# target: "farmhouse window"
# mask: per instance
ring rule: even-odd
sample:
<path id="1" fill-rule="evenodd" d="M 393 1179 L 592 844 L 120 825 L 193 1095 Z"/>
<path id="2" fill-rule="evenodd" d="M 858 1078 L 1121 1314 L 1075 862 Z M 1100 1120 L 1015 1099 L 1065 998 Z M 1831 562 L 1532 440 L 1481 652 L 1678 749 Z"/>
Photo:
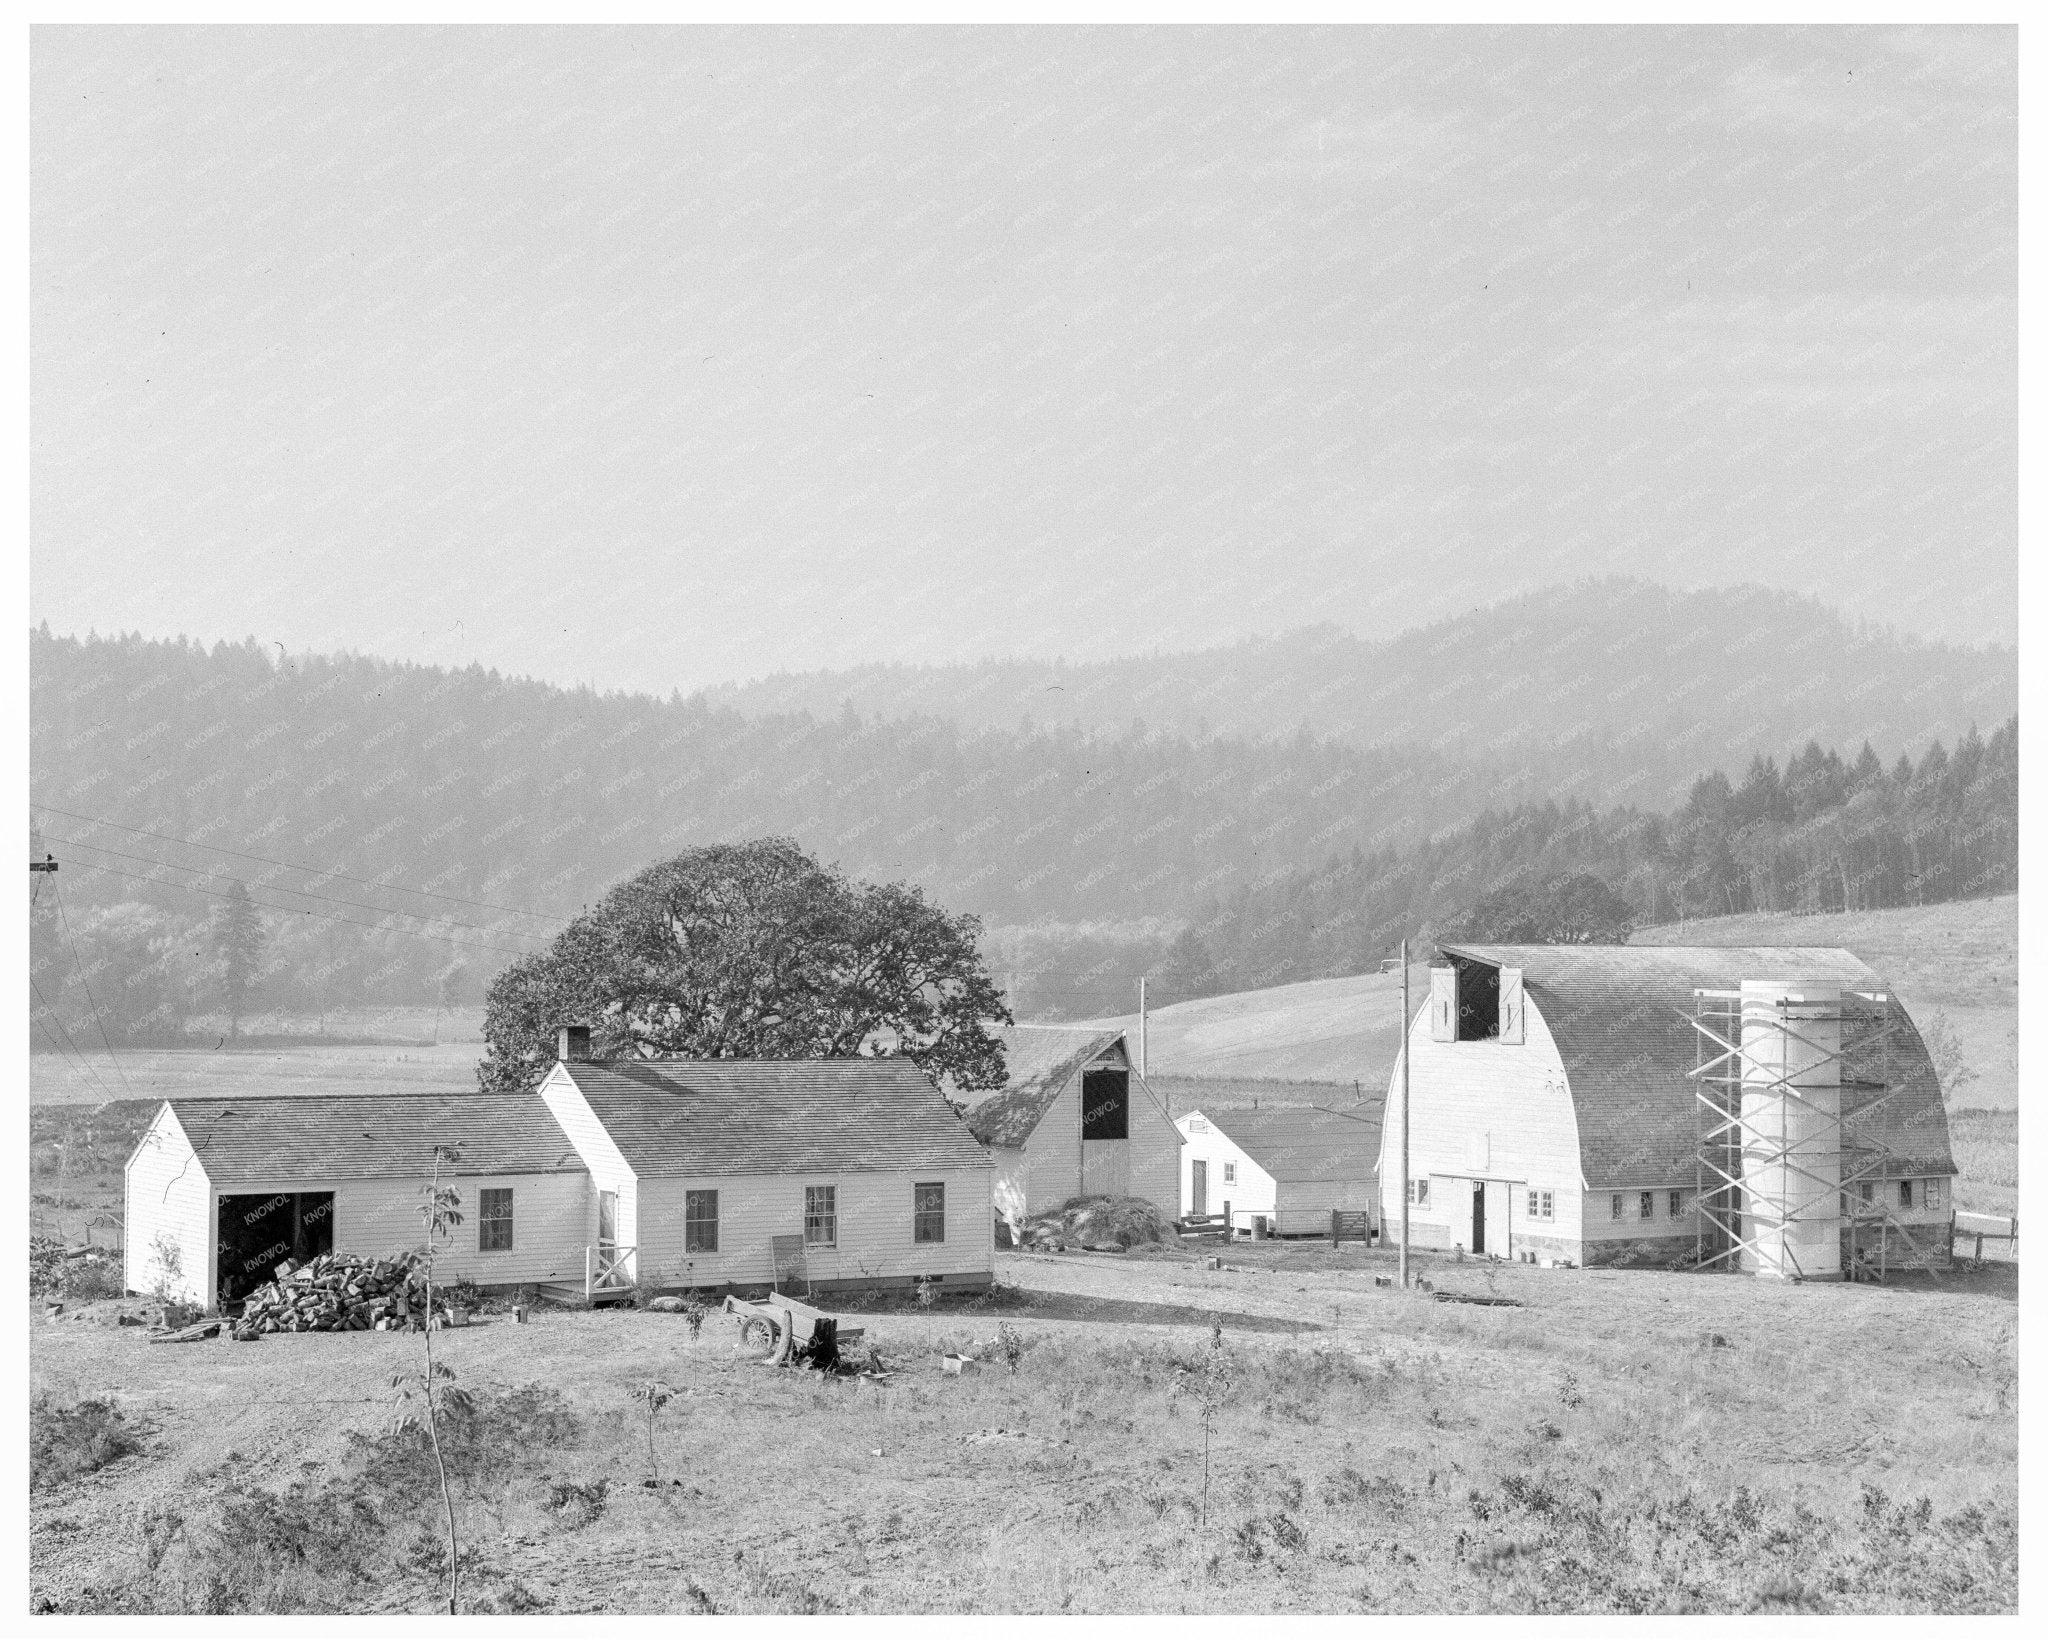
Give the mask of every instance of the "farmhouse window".
<path id="1" fill-rule="evenodd" d="M 1425 1177 L 1411 1179 L 1409 1189 L 1411 1204 L 1418 1207 L 1427 1207 L 1429 1200 L 1429 1180 Z"/>
<path id="2" fill-rule="evenodd" d="M 914 1243 L 942 1243 L 945 1239 L 945 1195 L 943 1182 L 914 1184 Z"/>
<path id="3" fill-rule="evenodd" d="M 685 1227 L 685 1251 L 689 1253 L 716 1253 L 719 1248 L 719 1203 L 717 1190 L 688 1190 L 686 1194 Z"/>
<path id="4" fill-rule="evenodd" d="M 1938 1209 L 1941 1204 L 1941 1179 L 1930 1178 L 1922 1182 L 1922 1206 L 1930 1210 Z"/>
<path id="5" fill-rule="evenodd" d="M 1210 1130 L 1209 1123 L 1198 1117 L 1189 1120 L 1188 1131 L 1205 1133 Z"/>
<path id="6" fill-rule="evenodd" d="M 1236 1163 L 1226 1160 L 1223 1164 L 1223 1182 L 1228 1183 L 1236 1183 Z"/>
<path id="7" fill-rule="evenodd" d="M 484 1188 L 479 1191 L 479 1252 L 513 1251 L 513 1190 L 509 1188 Z"/>
<path id="8" fill-rule="evenodd" d="M 1552 1191 L 1530 1189 L 1527 1198 L 1527 1216 L 1532 1219 L 1549 1220 L 1553 1218 L 1553 1195 Z"/>
<path id="9" fill-rule="evenodd" d="M 1912 1179 L 1900 1180 L 1899 1189 L 1899 1205 L 1903 1208 L 1910 1208 L 1913 1204 L 1913 1188 Z"/>
<path id="10" fill-rule="evenodd" d="M 1871 1182 L 1865 1181 L 1860 1186 L 1860 1195 L 1863 1202 L 1871 1204 L 1874 1200 L 1874 1187 Z"/>
<path id="11" fill-rule="evenodd" d="M 1669 1191 L 1668 1214 L 1675 1221 L 1683 1215 L 1685 1194 L 1683 1190 L 1673 1190 Z"/>
<path id="12" fill-rule="evenodd" d="M 805 1186 L 805 1241 L 807 1245 L 836 1247 L 836 1186 Z"/>
<path id="13" fill-rule="evenodd" d="M 1644 1220 L 1654 1219 L 1655 1197 L 1655 1191 L 1640 1191 L 1639 1206 L 1639 1217 Z"/>
<path id="14" fill-rule="evenodd" d="M 1611 1195 L 1611 1220 L 1616 1221 L 1622 1221 L 1624 1217 L 1624 1194 L 1616 1192 Z"/>

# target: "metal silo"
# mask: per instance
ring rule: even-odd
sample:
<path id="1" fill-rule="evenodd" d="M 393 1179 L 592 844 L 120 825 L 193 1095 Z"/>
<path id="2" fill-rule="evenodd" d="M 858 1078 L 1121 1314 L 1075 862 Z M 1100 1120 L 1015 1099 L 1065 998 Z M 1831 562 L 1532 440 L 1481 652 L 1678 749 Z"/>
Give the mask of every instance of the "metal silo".
<path id="1" fill-rule="evenodd" d="M 1841 1278 L 1842 1091 L 1841 1087 L 1842 991 L 1838 984 L 1780 980 L 1743 980 L 1740 986 L 1742 1209 L 1746 1218 L 1739 1266 L 1747 1273 L 1784 1279 L 1832 1280 Z"/>

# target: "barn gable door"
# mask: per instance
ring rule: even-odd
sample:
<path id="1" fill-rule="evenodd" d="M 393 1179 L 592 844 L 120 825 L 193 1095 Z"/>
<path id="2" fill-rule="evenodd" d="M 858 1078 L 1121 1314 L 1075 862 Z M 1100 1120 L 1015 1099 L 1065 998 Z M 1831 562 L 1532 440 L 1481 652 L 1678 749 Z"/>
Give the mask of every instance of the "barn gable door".
<path id="1" fill-rule="evenodd" d="M 1525 1005 L 1521 970 L 1504 967 L 1499 970 L 1499 1039 L 1502 1044 L 1522 1044 L 1525 1040 Z"/>
<path id="2" fill-rule="evenodd" d="M 1457 1010 L 1457 974 L 1455 968 L 1434 968 L 1429 969 L 1431 984 L 1430 1009 L 1430 1036 L 1433 1041 L 1448 1042 L 1456 1040 Z"/>

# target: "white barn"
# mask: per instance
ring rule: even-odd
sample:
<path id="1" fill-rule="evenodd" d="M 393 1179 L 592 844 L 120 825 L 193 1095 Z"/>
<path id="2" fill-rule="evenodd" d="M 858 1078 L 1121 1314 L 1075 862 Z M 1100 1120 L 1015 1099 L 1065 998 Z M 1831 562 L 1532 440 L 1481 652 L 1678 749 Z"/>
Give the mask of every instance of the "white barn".
<path id="1" fill-rule="evenodd" d="M 1856 1129 L 1879 1170 L 1857 1186 L 1862 1211 L 1882 1216 L 1887 1248 L 1945 1251 L 1953 1164 L 1937 1075 L 1911 1019 L 1877 974 L 1846 950 L 1817 948 L 1442 945 L 1428 998 L 1405 1032 L 1411 1089 L 1410 1232 L 1412 1244 L 1515 1258 L 1526 1254 L 1581 1263 L 1681 1262 L 1714 1245 L 1714 1222 L 1700 1213 L 1702 1115 L 1693 1072 L 1701 1060 L 1701 1038 L 1688 1018 L 1701 1004 L 1696 992 L 1738 993 L 1745 981 L 1788 980 L 1861 997 L 1891 1029 L 1881 1062 L 1846 1063 L 1843 1086 L 1896 1088 Z M 1401 1067 L 1398 1057 L 1390 1077 L 1379 1170 L 1381 1211 L 1391 1226 L 1401 1215 Z"/>
<path id="2" fill-rule="evenodd" d="M 1181 1135 L 1164 1106 L 1133 1066 L 1122 1031 L 1080 1027 L 1022 1026 L 1002 1030 L 1008 1075 L 1007 1087 L 973 1105 L 966 1116 L 971 1133 L 994 1154 L 994 1211 L 1014 1231 L 1026 1217 L 1084 1195 L 1130 1196 L 1150 1201 L 1169 1217 L 1178 1215 Z"/>
<path id="3" fill-rule="evenodd" d="M 207 1309 L 236 1304 L 279 1265 L 336 1249 L 383 1257 L 423 1244 L 422 1191 L 437 1145 L 453 1146 L 460 1158 L 441 1169 L 460 1194 L 465 1221 L 436 1258 L 440 1274 L 485 1286 L 581 1280 L 590 1184 L 585 1163 L 544 1104 L 528 1095 L 403 1094 L 170 1100 L 161 1106 L 126 1164 L 125 1284 L 132 1292 L 165 1291 Z"/>
<path id="4" fill-rule="evenodd" d="M 1184 1215 L 1206 1216 L 1229 1213 L 1234 1230 L 1249 1234 L 1256 1219 L 1264 1219 L 1270 1232 L 1281 1235 L 1328 1234 L 1333 1211 L 1370 1214 L 1377 1221 L 1380 1123 L 1377 1113 L 1281 1106 L 1264 1108 L 1190 1111 L 1175 1122 L 1183 1136 L 1181 1210 Z"/>
<path id="5" fill-rule="evenodd" d="M 165 1290 L 209 1309 L 236 1304 L 280 1265 L 332 1250 L 386 1257 L 423 1244 L 422 1191 L 437 1144 L 459 1152 L 441 1171 L 458 1193 L 464 1222 L 435 1258 L 441 1277 L 495 1287 L 531 1284 L 581 1293 L 591 1272 L 612 1287 L 644 1281 L 667 1288 L 770 1285 L 794 1279 L 820 1289 L 905 1283 L 921 1277 L 974 1287 L 993 1279 L 992 1161 L 936 1087 L 907 1059 L 589 1062 L 586 1031 L 564 1032 L 565 1053 L 534 1093 L 361 1095 L 167 1101 L 127 1162 L 125 1283 L 131 1291 Z"/>

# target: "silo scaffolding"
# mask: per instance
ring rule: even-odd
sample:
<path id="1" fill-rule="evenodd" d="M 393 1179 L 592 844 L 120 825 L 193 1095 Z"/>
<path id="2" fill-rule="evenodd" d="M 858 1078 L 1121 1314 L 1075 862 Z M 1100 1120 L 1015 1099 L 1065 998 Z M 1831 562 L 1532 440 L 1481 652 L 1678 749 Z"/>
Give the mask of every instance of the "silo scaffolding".
<path id="1" fill-rule="evenodd" d="M 1696 1170 L 1696 1268 L 1723 1268 L 1796 1282 L 1886 1277 L 1894 1252 L 1933 1275 L 1933 1262 L 1892 1210 L 1888 1180 L 1897 1174 L 1896 1153 L 1874 1135 L 1883 1106 L 1904 1088 L 1889 1077 L 1890 1005 L 1886 993 L 1845 991 L 1836 983 L 1767 980 L 1743 982 L 1739 990 L 1696 990 L 1690 1021 L 1696 1033 L 1695 1103 L 1700 1118 Z"/>

